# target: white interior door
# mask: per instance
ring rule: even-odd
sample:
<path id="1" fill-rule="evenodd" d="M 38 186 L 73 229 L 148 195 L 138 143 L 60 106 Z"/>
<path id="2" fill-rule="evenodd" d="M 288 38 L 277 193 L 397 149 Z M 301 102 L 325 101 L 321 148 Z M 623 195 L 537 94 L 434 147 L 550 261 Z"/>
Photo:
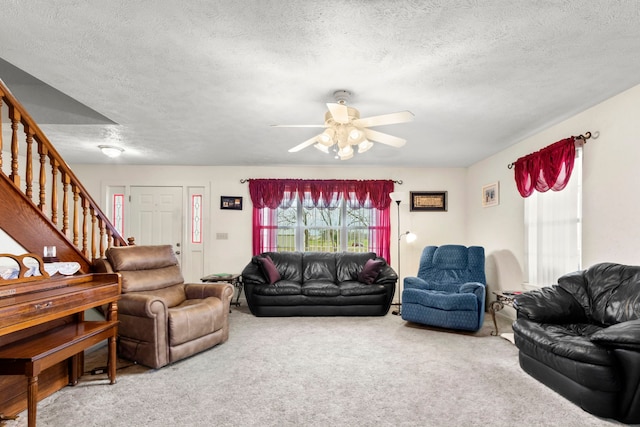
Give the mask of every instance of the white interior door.
<path id="1" fill-rule="evenodd" d="M 163 187 L 131 186 L 130 191 L 131 200 L 130 209 L 129 234 L 135 238 L 135 243 L 139 245 L 155 245 L 172 244 L 178 260 L 181 261 L 183 220 L 183 187 Z"/>

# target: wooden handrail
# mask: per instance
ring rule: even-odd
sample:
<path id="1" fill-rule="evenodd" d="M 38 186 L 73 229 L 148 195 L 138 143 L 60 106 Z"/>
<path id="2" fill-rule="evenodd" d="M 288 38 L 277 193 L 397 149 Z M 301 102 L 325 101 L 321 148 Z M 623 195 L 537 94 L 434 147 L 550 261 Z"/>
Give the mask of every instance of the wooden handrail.
<path id="1" fill-rule="evenodd" d="M 0 79 L 0 172 L 9 178 L 15 187 L 26 196 L 69 242 L 91 263 L 94 259 L 104 257 L 106 249 L 112 246 L 127 246 L 127 242 L 109 220 L 43 132 L 20 103 Z M 3 147 L 2 130 L 5 113 L 4 105 L 8 106 L 7 116 L 11 129 L 10 164 L 3 167 Z M 33 180 L 34 176 L 38 177 L 38 188 L 35 192 Z M 20 126 L 25 134 L 24 141 L 19 138 Z M 8 175 L 3 169 L 9 167 Z M 24 170 L 24 179 L 19 173 Z M 33 146 L 35 141 L 37 151 Z"/>

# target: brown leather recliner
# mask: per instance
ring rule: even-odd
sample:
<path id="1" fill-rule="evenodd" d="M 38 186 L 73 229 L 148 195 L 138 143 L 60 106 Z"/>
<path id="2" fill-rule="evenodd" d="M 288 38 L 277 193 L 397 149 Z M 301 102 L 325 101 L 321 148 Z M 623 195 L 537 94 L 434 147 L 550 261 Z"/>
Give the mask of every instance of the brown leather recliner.
<path id="1" fill-rule="evenodd" d="M 170 245 L 154 246 L 129 246 L 108 248 L 105 259 L 96 260 L 96 270 L 100 272 L 116 272 L 122 274 L 122 296 L 118 304 L 119 334 L 118 352 L 120 356 L 152 368 L 158 368 L 185 358 L 226 341 L 229 334 L 228 315 L 234 288 L 231 284 L 219 283 L 185 284 L 177 259 Z"/>

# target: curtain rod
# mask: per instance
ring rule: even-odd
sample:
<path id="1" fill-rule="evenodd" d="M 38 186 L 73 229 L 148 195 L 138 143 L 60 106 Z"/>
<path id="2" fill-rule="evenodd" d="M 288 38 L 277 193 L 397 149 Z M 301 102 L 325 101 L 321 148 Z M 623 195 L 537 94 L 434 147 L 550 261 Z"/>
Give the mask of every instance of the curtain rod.
<path id="1" fill-rule="evenodd" d="M 583 134 L 576 136 L 571 136 L 575 139 L 581 139 L 583 140 L 583 144 L 586 144 L 586 140 L 592 138 L 592 137 L 592 133 L 588 131 Z M 516 162 L 513 162 L 507 165 L 508 169 L 512 169 L 515 165 Z M 596 140 L 599 135 L 597 131 L 596 133 L 593 137 Z"/>
<path id="2" fill-rule="evenodd" d="M 242 178 L 244 179 L 240 179 L 240 183 L 242 183 L 243 184 L 252 180 L 251 178 Z M 394 183 L 401 185 L 403 184 L 403 181 L 401 180 L 393 180 Z M 275 178 L 273 179 L 277 179 L 279 178 Z"/>

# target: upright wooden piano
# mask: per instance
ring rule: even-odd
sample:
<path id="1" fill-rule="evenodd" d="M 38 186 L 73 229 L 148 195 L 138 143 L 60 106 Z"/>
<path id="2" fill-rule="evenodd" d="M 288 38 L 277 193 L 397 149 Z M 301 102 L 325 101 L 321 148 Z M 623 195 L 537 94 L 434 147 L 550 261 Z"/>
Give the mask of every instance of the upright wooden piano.
<path id="1" fill-rule="evenodd" d="M 56 275 L 50 278 L 42 269 L 42 276 L 12 280 L 0 280 L 0 418 L 13 416 L 28 408 L 29 426 L 35 426 L 37 402 L 69 384 L 75 384 L 83 371 L 83 350 L 108 338 L 108 371 L 110 382 L 115 383 L 116 361 L 117 306 L 121 288 L 120 274 L 94 274 L 67 276 Z M 107 305 L 106 321 L 86 321 L 84 315 L 86 309 Z"/>

